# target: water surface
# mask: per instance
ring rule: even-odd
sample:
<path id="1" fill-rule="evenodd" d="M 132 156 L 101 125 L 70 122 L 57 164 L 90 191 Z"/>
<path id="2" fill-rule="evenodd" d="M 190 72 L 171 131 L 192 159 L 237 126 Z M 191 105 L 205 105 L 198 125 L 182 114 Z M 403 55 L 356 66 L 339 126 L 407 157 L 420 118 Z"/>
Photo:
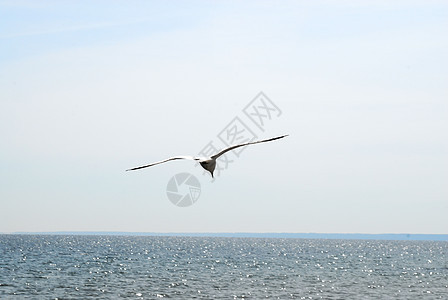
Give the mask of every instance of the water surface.
<path id="1" fill-rule="evenodd" d="M 447 242 L 409 241 L 324 240 L 257 238 L 173 237 L 127 236 L 88 236 L 0 235 L 0 299 L 109 299 L 118 298 L 141 299 L 170 298 L 177 299 L 259 298 L 285 299 L 448 299 L 448 281 Z"/>

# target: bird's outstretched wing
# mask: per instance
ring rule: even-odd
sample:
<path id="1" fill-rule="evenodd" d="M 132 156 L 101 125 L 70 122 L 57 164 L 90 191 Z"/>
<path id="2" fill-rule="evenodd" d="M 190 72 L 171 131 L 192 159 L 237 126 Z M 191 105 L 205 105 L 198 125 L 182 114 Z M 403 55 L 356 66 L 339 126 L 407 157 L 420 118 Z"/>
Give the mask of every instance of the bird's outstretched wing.
<path id="1" fill-rule="evenodd" d="M 264 140 L 263 140 L 252 142 L 245 143 L 228 147 L 229 148 L 224 149 L 218 153 L 212 156 L 211 157 L 211 158 L 216 160 L 219 157 L 225 153 L 236 148 L 241 147 L 248 145 L 266 142 L 272 141 L 286 137 L 287 135 L 283 135 L 281 136 L 280 136 Z"/>
<path id="2" fill-rule="evenodd" d="M 190 156 L 175 156 L 161 161 L 146 165 L 133 168 L 125 170 L 128 171 L 136 170 L 140 169 L 153 166 L 159 164 L 167 162 L 173 160 L 186 159 L 193 160 L 197 160 L 197 158 Z"/>

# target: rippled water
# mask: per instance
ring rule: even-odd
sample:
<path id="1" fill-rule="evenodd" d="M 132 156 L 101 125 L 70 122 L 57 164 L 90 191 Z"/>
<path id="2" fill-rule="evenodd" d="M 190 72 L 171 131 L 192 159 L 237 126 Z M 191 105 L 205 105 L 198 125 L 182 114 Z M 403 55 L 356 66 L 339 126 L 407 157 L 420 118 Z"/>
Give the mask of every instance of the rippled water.
<path id="1" fill-rule="evenodd" d="M 237 238 L 106 236 L 53 236 L 31 235 L 0 235 L 0 299 L 81 299 L 85 298 L 104 299 L 124 298 L 141 299 L 163 298 L 186 299 L 198 298 L 207 299 L 214 298 L 345 299 L 363 298 L 380 299 L 448 299 L 448 281 L 447 242 L 332 240 Z"/>

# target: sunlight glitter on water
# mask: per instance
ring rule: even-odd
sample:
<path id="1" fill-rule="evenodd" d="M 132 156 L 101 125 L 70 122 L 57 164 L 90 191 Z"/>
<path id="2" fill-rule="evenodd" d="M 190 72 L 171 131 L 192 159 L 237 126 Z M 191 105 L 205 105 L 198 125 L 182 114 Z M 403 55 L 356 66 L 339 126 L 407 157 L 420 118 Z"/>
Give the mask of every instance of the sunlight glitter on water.
<path id="1" fill-rule="evenodd" d="M 281 298 L 297 299 L 308 298 L 357 298 L 361 294 L 365 298 L 413 298 L 444 299 L 447 294 L 447 242 L 381 241 L 280 239 L 244 238 L 155 237 L 96 236 L 36 236 L 4 235 L 0 238 L 1 259 L 0 266 L 0 298 L 20 298 L 24 296 L 37 296 L 47 298 L 93 298 L 97 299 L 124 298 L 136 298 L 145 299 L 170 297 L 178 299 L 203 298 Z"/>

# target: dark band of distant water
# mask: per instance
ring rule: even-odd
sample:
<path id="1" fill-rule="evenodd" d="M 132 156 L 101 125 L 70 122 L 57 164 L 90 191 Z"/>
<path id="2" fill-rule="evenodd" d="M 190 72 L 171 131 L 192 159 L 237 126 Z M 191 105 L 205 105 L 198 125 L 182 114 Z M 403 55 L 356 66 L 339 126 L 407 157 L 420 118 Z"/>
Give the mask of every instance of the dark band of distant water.
<path id="1" fill-rule="evenodd" d="M 448 299 L 448 280 L 447 241 L 393 241 L 239 238 L 191 237 L 105 236 L 0 235 L 0 299 L 114 299 L 118 298 L 141 299 L 170 298 L 175 299 L 260 298 L 285 299 Z"/>

